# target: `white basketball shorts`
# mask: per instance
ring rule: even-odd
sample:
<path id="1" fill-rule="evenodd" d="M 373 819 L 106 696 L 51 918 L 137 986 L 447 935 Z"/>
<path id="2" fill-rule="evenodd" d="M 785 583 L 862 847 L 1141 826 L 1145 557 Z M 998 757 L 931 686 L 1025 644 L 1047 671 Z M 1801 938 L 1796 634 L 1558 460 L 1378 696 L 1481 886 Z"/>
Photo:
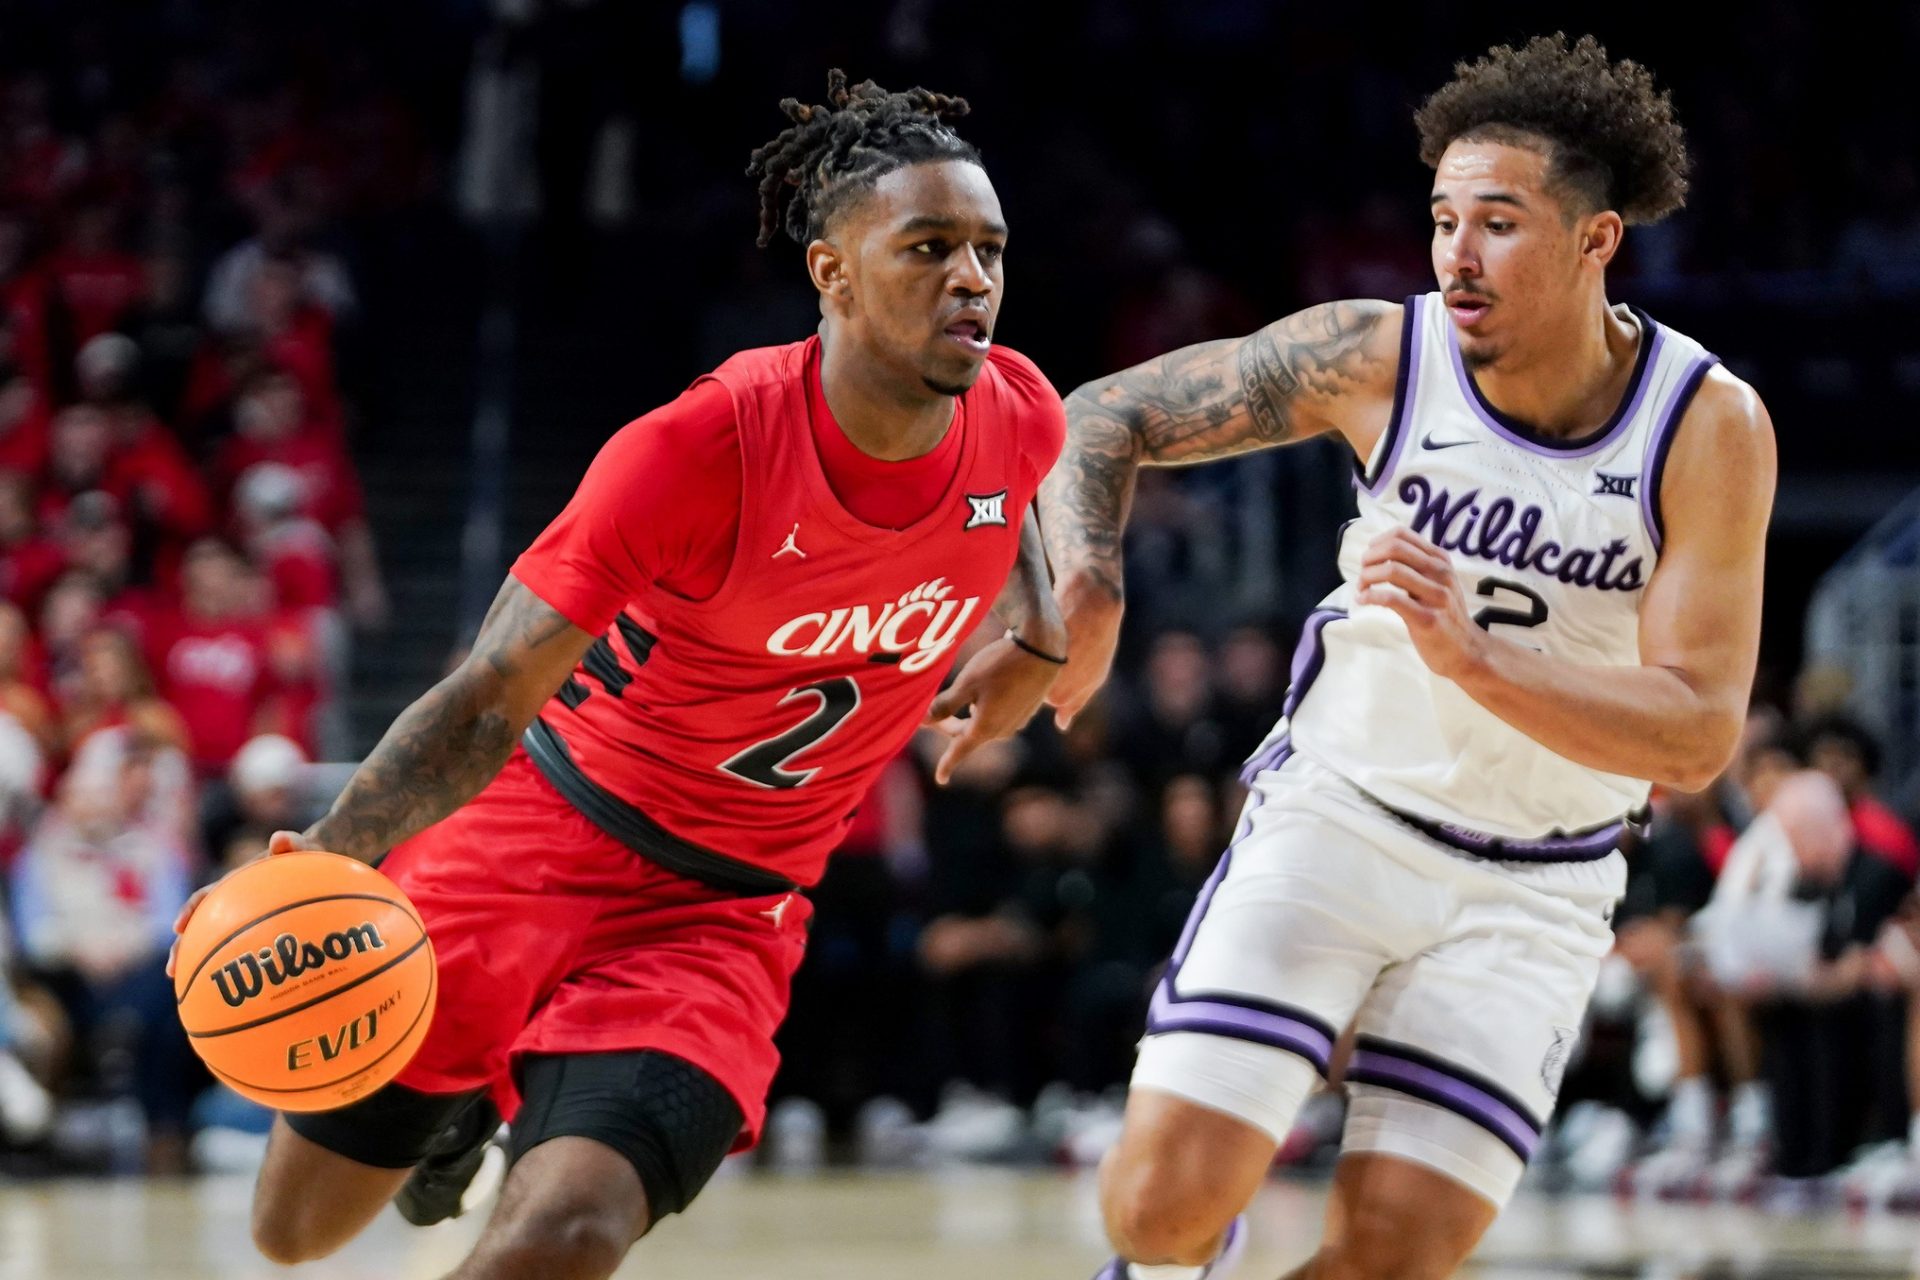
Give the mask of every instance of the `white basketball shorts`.
<path id="1" fill-rule="evenodd" d="M 1437 1169 L 1500 1206 L 1509 1199 L 1541 1135 L 1611 937 L 1611 912 L 1625 885 L 1625 861 L 1617 851 L 1595 861 L 1540 863 L 1492 861 L 1450 848 L 1414 830 L 1326 768 L 1296 756 L 1255 776 L 1237 834 L 1201 893 L 1154 998 L 1132 1082 L 1233 1115 L 1281 1141 L 1344 1028 L 1356 1023 L 1357 1046 L 1345 1074 L 1350 1103 L 1342 1151 L 1393 1155 Z"/>

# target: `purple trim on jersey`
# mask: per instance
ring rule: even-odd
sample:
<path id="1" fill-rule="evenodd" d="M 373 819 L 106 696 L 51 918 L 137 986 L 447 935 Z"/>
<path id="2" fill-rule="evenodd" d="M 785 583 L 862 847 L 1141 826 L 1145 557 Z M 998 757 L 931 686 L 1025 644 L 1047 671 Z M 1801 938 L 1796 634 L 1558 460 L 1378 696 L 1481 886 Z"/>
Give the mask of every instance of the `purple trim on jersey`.
<path id="1" fill-rule="evenodd" d="M 1563 443 L 1542 435 L 1501 412 L 1487 401 L 1464 364 L 1457 329 L 1450 323 L 1447 328 L 1451 362 L 1464 397 L 1483 424 L 1514 446 L 1543 456 L 1568 458 L 1587 456 L 1607 446 L 1631 420 L 1644 399 L 1649 383 L 1648 373 L 1664 341 L 1664 330 L 1636 307 L 1631 309 L 1641 325 L 1643 337 L 1628 391 L 1608 422 L 1593 434 Z"/>
<path id="2" fill-rule="evenodd" d="M 1644 523 L 1656 554 L 1663 547 L 1664 523 L 1659 501 L 1659 490 L 1668 456 L 1678 424 L 1706 375 L 1720 359 L 1708 352 L 1697 358 L 1680 380 L 1663 409 L 1649 440 L 1640 486 L 1640 500 Z"/>
<path id="3" fill-rule="evenodd" d="M 1356 489 L 1362 487 L 1377 497 L 1393 473 L 1411 430 L 1410 419 L 1417 394 L 1420 357 L 1423 346 L 1424 325 L 1428 300 L 1424 294 L 1406 297 L 1396 391 L 1377 470 L 1370 475 L 1361 470 L 1355 479 Z"/>
<path id="4" fill-rule="evenodd" d="M 1483 1077 L 1416 1050 L 1363 1036 L 1344 1074 L 1348 1082 L 1388 1088 L 1455 1112 L 1487 1129 L 1527 1162 L 1539 1145 L 1543 1126 L 1518 1100 Z"/>
<path id="5" fill-rule="evenodd" d="M 1430 839 L 1459 851 L 1496 861 L 1551 862 L 1576 862 L 1595 861 L 1610 855 L 1619 845 L 1625 823 L 1617 820 L 1594 828 L 1531 839 L 1509 839 L 1430 819 L 1385 804 L 1376 798 L 1374 802 L 1400 821 Z"/>
<path id="6" fill-rule="evenodd" d="M 1291 736 L 1288 732 L 1272 742 L 1247 760 L 1239 774 L 1240 782 L 1250 787 L 1258 773 L 1280 769 L 1293 755 Z"/>
<path id="7" fill-rule="evenodd" d="M 1297 711 L 1305 694 L 1321 672 L 1326 656 L 1322 632 L 1329 622 L 1349 616 L 1343 609 L 1318 609 L 1309 614 L 1304 624 L 1291 664 L 1288 690 L 1283 700 L 1281 717 L 1290 720 Z M 1240 774 L 1241 781 L 1248 785 L 1260 771 L 1279 767 L 1293 752 L 1290 733 L 1270 743 L 1264 744 L 1244 764 Z"/>

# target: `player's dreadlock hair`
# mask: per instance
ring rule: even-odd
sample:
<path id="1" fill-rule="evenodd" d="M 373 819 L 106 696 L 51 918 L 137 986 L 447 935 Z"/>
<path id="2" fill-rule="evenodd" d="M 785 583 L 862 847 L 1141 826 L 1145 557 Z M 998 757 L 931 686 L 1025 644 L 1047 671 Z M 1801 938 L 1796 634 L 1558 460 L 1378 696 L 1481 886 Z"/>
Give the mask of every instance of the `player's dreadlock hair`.
<path id="1" fill-rule="evenodd" d="M 828 219 L 856 191 L 868 189 L 883 175 L 908 164 L 937 160 L 979 161 L 979 153 L 946 123 L 969 113 L 967 100 L 916 87 L 904 92 L 888 92 L 869 80 L 851 86 L 843 69 L 829 71 L 827 105 L 808 105 L 787 97 L 779 107 L 795 123 L 752 154 L 746 174 L 758 178 L 760 205 L 759 245 L 765 247 L 781 229 L 802 246 L 821 235 Z"/>
<path id="2" fill-rule="evenodd" d="M 1630 224 L 1655 222 L 1684 205 L 1690 161 L 1669 93 L 1655 89 L 1651 72 L 1630 60 L 1610 62 L 1606 51 L 1590 34 L 1571 44 L 1564 33 L 1534 38 L 1522 47 L 1498 46 L 1476 62 L 1456 64 L 1454 79 L 1431 96 L 1416 113 L 1423 162 L 1436 168 L 1447 147 L 1458 138 L 1525 145 L 1542 136 L 1552 144 L 1549 173 L 1555 182 L 1577 194 L 1590 210 L 1614 209 Z"/>

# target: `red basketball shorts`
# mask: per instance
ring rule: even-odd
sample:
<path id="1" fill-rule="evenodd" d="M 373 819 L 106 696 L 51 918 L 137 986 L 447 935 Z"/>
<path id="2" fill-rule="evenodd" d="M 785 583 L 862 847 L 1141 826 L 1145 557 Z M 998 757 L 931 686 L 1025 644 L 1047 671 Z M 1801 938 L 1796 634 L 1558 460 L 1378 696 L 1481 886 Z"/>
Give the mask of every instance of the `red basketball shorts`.
<path id="1" fill-rule="evenodd" d="M 605 834 L 559 796 L 518 749 L 496 780 L 463 809 L 394 849 L 380 867 L 408 894 L 425 921 L 439 967 L 440 995 L 429 1036 L 397 1082 L 428 1094 L 491 1088 L 509 1119 L 518 1105 L 513 1068 L 517 1056 L 655 1049 L 690 1062 L 722 1083 L 746 1116 L 740 1147 L 757 1140 L 778 1058 L 772 1038 L 788 1007 L 790 980 L 801 959 L 812 904 L 796 893 L 742 899 L 667 871 Z"/>

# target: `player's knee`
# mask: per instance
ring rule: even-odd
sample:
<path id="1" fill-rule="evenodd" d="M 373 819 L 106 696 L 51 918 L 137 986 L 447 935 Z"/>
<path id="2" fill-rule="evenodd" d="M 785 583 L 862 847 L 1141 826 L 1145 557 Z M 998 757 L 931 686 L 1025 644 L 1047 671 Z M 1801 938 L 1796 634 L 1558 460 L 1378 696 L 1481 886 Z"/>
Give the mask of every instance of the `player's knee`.
<path id="1" fill-rule="evenodd" d="M 507 1280 L 602 1280 L 617 1269 L 636 1236 L 635 1226 L 624 1214 L 604 1206 L 575 1202 L 544 1207 L 508 1223 L 490 1252 L 492 1267 L 486 1274 Z"/>
<path id="2" fill-rule="evenodd" d="M 1340 1239 L 1323 1250 L 1316 1262 L 1315 1280 L 1440 1280 L 1452 1273 L 1453 1263 L 1432 1248 L 1433 1233 L 1415 1206 L 1390 1200 L 1370 1200 L 1349 1207 Z"/>
<path id="3" fill-rule="evenodd" d="M 1101 1202 L 1106 1233 L 1118 1256 L 1145 1265 L 1198 1265 L 1209 1260 L 1232 1215 L 1209 1189 L 1164 1162 L 1150 1159 L 1110 1159 L 1102 1169 Z"/>

